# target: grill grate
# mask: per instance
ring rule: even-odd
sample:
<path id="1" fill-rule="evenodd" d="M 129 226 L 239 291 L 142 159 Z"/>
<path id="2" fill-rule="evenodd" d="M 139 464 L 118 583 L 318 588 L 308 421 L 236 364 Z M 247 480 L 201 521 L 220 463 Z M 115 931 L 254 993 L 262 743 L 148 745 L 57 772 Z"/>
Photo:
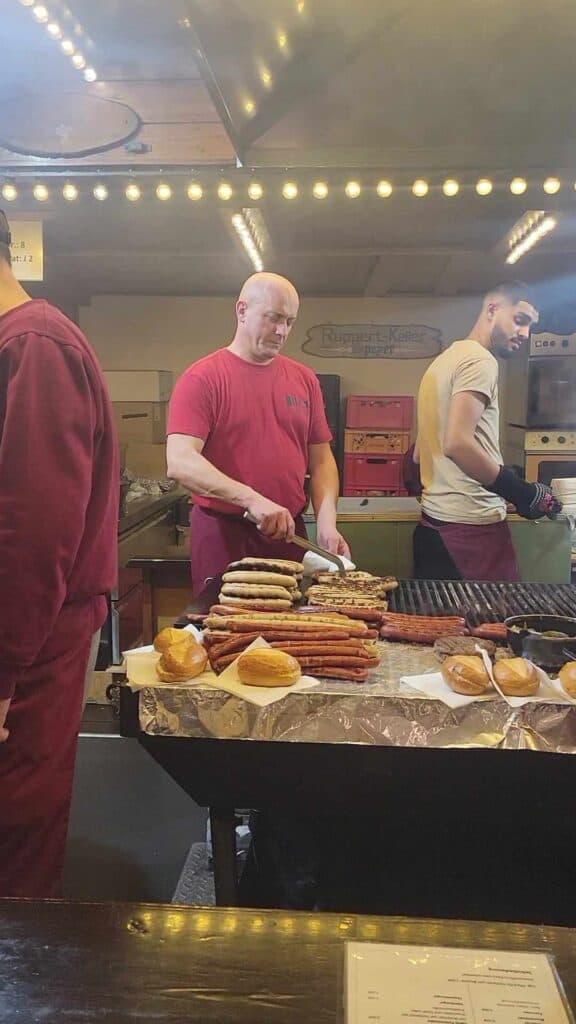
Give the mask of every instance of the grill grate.
<path id="1" fill-rule="evenodd" d="M 462 581 L 405 580 L 399 582 L 399 587 L 389 595 L 389 611 L 426 615 L 462 615 L 473 626 L 486 622 L 500 622 L 510 616 L 534 613 L 576 617 L 576 587 L 569 584 L 532 583 L 528 584 Z"/>

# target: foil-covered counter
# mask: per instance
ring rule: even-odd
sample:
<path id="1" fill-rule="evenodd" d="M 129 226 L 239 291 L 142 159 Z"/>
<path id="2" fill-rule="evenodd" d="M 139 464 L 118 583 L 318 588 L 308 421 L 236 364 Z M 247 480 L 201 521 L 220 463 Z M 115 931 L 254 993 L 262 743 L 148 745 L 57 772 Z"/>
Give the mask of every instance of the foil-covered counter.
<path id="1" fill-rule="evenodd" d="M 576 754 L 576 707 L 550 704 L 529 704 L 513 710 L 501 699 L 482 700 L 454 710 L 440 702 L 421 695 L 400 683 L 400 677 L 438 670 L 438 663 L 432 649 L 384 642 L 381 646 L 382 662 L 368 683 L 361 685 L 324 681 L 316 689 L 292 694 L 264 708 L 212 688 L 186 687 L 147 687 L 139 691 L 139 720 L 142 731 L 150 735 L 203 738 L 238 739 L 335 744 L 349 743 L 401 747 L 518 749 Z"/>

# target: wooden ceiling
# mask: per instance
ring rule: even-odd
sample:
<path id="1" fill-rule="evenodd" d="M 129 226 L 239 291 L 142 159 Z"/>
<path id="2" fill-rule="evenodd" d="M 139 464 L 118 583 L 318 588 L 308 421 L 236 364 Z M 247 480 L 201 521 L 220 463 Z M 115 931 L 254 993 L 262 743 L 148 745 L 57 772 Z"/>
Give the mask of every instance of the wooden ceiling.
<path id="1" fill-rule="evenodd" d="M 0 178 L 16 182 L 20 196 L 8 209 L 10 217 L 41 216 L 46 221 L 47 287 L 62 283 L 83 296 L 104 291 L 170 294 L 230 294 L 252 268 L 231 227 L 231 215 L 246 206 L 260 206 L 271 239 L 265 265 L 291 276 L 303 293 L 360 295 L 477 293 L 505 276 L 522 276 L 572 289 L 576 230 L 576 143 L 572 127 L 576 14 L 569 0 L 550 0 L 544 9 L 536 0 L 465 0 L 460 4 L 439 0 L 432 5 L 392 0 L 194 0 L 67 0 L 44 0 L 50 15 L 98 74 L 90 84 L 21 0 L 5 0 L 2 9 L 3 56 L 0 113 Z M 503 261 L 502 238 L 528 209 L 554 212 L 559 228 L 511 270 Z M 112 130 L 118 103 L 133 112 L 138 126 L 133 136 L 119 142 Z M 99 204 L 90 195 L 97 174 L 108 182 L 111 199 Z M 133 205 L 123 197 L 129 174 L 143 187 L 143 199 Z M 41 205 L 30 197 L 35 179 L 50 186 L 52 199 Z M 78 183 L 80 199 L 68 204 L 59 195 L 64 179 Z M 69 157 L 79 136 L 94 140 L 90 155 Z M 196 204 L 185 197 L 191 179 L 202 182 L 205 197 Z M 559 195 L 546 196 L 541 183 L 551 174 L 563 181 Z M 517 174 L 529 181 L 525 195 L 511 196 L 508 182 Z M 459 179 L 460 194 L 447 199 L 440 188 L 446 176 Z M 480 198 L 473 187 L 482 175 L 495 182 L 493 194 Z M 412 196 L 411 183 L 422 176 L 431 190 L 423 200 Z M 255 179 L 265 187 L 262 201 L 249 201 L 245 189 Z M 214 192 L 223 179 L 235 188 L 231 201 L 219 201 Z M 319 178 L 329 185 L 328 199 L 312 199 L 312 183 Z M 169 180 L 174 194 L 168 203 L 155 198 L 155 187 Z M 384 200 L 374 190 L 381 177 L 392 181 L 394 193 Z M 282 199 L 282 184 L 289 179 L 299 185 L 298 199 Z M 348 200 L 343 187 L 349 179 L 361 183 L 361 196 Z M 16 153 L 26 147 L 52 157 Z"/>

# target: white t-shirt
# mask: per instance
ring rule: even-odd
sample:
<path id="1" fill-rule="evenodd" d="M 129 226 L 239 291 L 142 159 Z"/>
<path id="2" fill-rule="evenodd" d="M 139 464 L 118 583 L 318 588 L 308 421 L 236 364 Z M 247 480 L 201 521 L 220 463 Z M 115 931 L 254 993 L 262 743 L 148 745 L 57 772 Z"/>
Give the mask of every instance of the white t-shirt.
<path id="1" fill-rule="evenodd" d="M 487 455 L 501 466 L 503 462 L 499 442 L 498 365 L 493 355 L 477 341 L 469 339 L 455 342 L 434 360 L 422 379 L 418 397 L 418 442 L 420 457 L 420 469 L 423 486 L 422 507 L 426 514 L 441 521 L 474 524 L 482 524 L 502 521 L 507 514 L 504 500 L 486 490 L 483 486 L 461 471 L 457 465 L 442 453 L 449 407 L 452 396 L 464 392 L 476 392 L 485 396 L 487 403 L 476 428 L 476 439 Z"/>

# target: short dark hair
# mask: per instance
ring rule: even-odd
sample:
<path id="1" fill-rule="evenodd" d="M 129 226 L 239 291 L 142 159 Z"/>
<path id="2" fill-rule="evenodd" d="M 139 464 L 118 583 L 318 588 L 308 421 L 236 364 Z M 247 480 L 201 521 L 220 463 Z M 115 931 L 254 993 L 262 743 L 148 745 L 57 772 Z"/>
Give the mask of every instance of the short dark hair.
<path id="1" fill-rule="evenodd" d="M 518 280 L 514 280 L 509 282 L 503 282 L 498 284 L 487 292 L 486 298 L 494 295 L 498 295 L 502 296 L 506 299 L 514 306 L 523 300 L 537 309 L 539 304 L 532 288 L 524 282 Z"/>
<path id="2" fill-rule="evenodd" d="M 9 224 L 5 214 L 1 209 L 0 212 L 0 260 L 4 261 L 10 266 L 12 265 L 11 252 L 9 241 L 11 237 Z"/>

